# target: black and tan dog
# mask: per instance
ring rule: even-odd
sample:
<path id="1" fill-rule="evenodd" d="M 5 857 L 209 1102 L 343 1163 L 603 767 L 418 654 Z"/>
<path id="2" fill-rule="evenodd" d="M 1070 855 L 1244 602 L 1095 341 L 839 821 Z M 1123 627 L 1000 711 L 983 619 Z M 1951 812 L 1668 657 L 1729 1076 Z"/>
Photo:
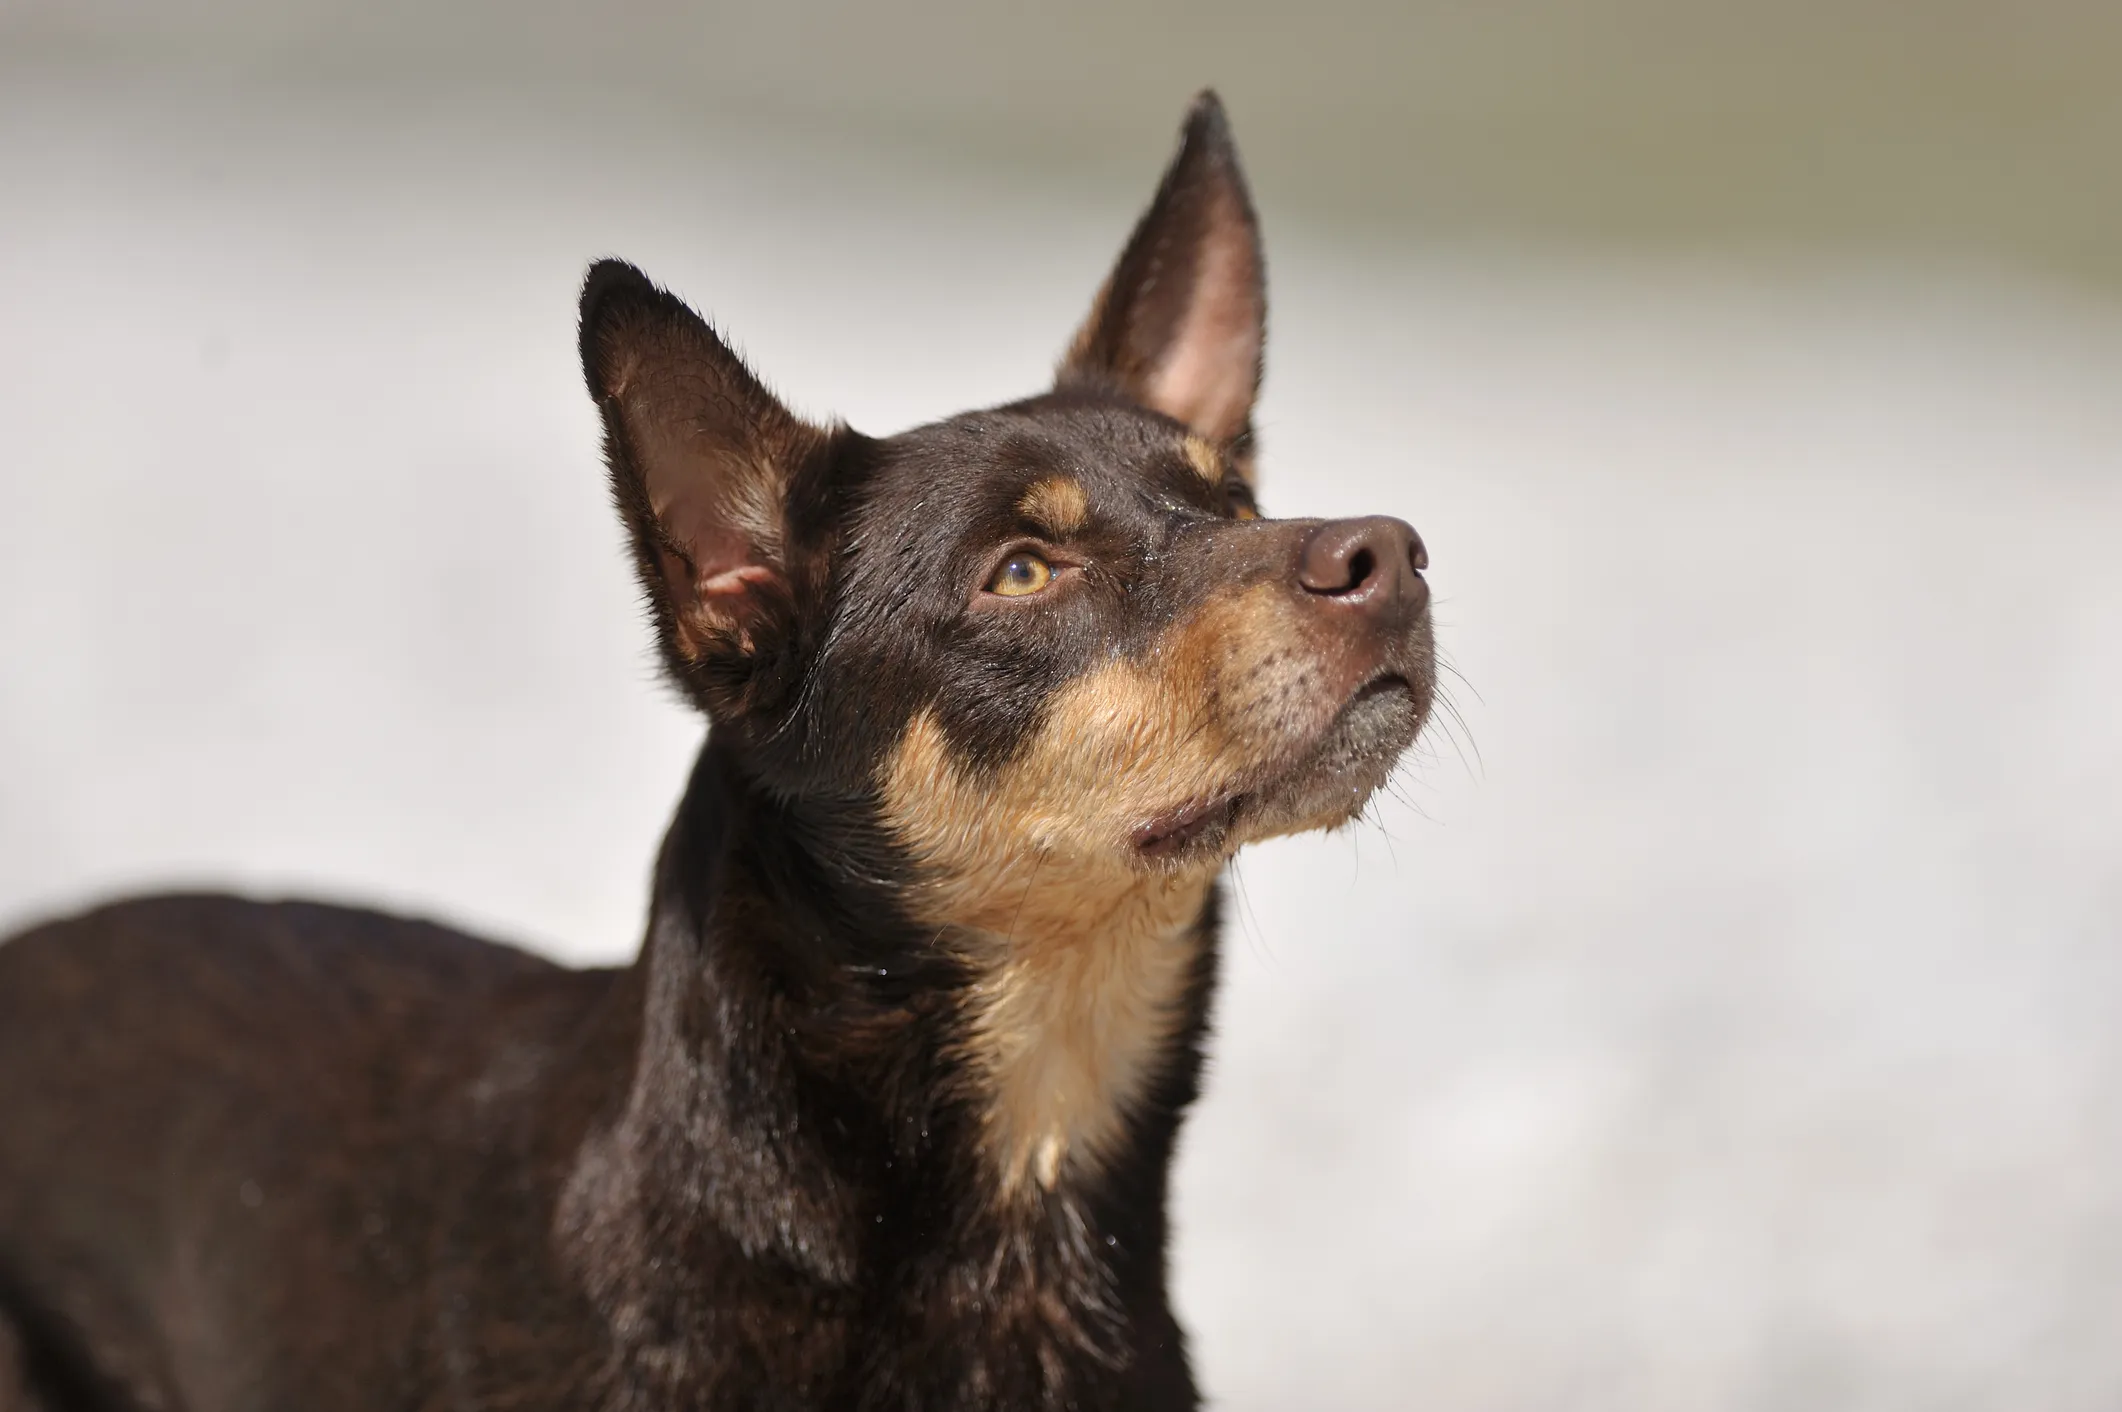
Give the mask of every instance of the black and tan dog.
<path id="1" fill-rule="evenodd" d="M 881 440 L 797 420 L 687 307 L 623 263 L 596 265 L 581 296 L 580 350 L 669 674 L 713 724 L 659 858 L 641 958 L 624 970 L 576 972 L 430 925 L 333 907 L 188 895 L 127 902 L 30 932 L 0 950 L 0 1408 L 292 1412 L 385 1409 L 1189 1408 L 1198 1401 L 1165 1290 L 1167 1174 L 1181 1112 L 1195 1095 L 1216 959 L 1218 873 L 1242 843 L 1351 820 L 1418 734 L 1433 692 L 1424 548 L 1400 520 L 1262 520 L 1253 505 L 1251 420 L 1264 346 L 1263 266 L 1254 217 L 1218 103 L 1201 98 L 1175 159 L 1046 394 Z"/>

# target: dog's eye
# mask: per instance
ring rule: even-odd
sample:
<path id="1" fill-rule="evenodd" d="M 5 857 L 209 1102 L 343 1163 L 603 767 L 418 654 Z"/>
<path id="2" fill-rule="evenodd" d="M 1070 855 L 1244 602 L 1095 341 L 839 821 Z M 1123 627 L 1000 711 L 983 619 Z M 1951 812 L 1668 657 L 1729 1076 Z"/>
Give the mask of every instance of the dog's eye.
<path id="1" fill-rule="evenodd" d="M 1020 551 L 1011 555 L 1000 567 L 986 588 L 988 592 L 1001 596 L 1025 596 L 1040 592 L 1050 584 L 1053 578 L 1053 569 L 1045 559 L 1030 551 Z"/>
<path id="2" fill-rule="evenodd" d="M 1260 518 L 1260 514 L 1249 489 L 1234 483 L 1227 492 L 1232 514 L 1235 519 L 1243 521 L 1256 520 Z"/>

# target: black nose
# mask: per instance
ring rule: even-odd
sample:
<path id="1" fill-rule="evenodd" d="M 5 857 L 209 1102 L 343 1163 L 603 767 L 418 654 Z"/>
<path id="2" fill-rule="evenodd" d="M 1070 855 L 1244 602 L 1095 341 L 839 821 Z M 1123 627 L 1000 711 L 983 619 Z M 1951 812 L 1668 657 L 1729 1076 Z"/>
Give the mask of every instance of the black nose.
<path id="1" fill-rule="evenodd" d="M 1418 572 L 1429 565 L 1425 546 L 1413 528 L 1397 518 L 1377 516 L 1323 523 L 1304 541 L 1298 557 L 1297 578 L 1306 592 L 1373 613 L 1414 611 L 1427 599 L 1428 587 Z"/>

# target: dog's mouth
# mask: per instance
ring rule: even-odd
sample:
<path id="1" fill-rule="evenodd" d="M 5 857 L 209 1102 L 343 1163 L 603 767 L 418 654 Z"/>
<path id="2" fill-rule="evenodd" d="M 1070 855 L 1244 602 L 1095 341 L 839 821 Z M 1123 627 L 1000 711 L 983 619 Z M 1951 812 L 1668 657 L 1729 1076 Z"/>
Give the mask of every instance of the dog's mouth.
<path id="1" fill-rule="evenodd" d="M 1138 856 L 1148 860 L 1167 861 L 1198 851 L 1218 850 L 1230 833 L 1246 796 L 1238 794 L 1207 801 L 1195 801 L 1179 807 L 1136 828 L 1132 841 Z"/>
<path id="2" fill-rule="evenodd" d="M 1254 786 L 1187 802 L 1136 827 L 1131 838 L 1134 850 L 1143 861 L 1167 864 L 1227 853 L 1242 824 L 1258 818 L 1260 836 L 1339 821 L 1322 815 L 1352 816 L 1382 782 L 1418 733 L 1426 714 L 1424 698 L 1403 674 L 1388 672 L 1371 679 L 1349 697 L 1327 727 L 1287 764 L 1268 771 Z"/>

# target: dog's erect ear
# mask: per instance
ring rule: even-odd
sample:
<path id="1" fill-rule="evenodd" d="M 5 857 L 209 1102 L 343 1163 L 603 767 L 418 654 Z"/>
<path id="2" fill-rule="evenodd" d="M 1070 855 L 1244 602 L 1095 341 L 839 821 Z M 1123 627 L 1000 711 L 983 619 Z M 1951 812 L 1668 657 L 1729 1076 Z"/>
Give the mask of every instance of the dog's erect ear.
<path id="1" fill-rule="evenodd" d="M 1189 110 L 1179 149 L 1060 367 L 1057 387 L 1104 386 L 1176 419 L 1217 444 L 1228 445 L 1248 431 L 1263 359 L 1266 305 L 1263 261 L 1258 227 L 1222 106 L 1214 93 L 1204 91 Z"/>
<path id="2" fill-rule="evenodd" d="M 587 384 L 602 413 L 612 484 L 673 670 L 683 679 L 718 658 L 725 669 L 754 653 L 788 598 L 786 494 L 789 478 L 826 443 L 829 434 L 798 419 L 768 391 L 698 315 L 629 264 L 606 259 L 589 270 L 580 305 L 580 348 Z"/>

